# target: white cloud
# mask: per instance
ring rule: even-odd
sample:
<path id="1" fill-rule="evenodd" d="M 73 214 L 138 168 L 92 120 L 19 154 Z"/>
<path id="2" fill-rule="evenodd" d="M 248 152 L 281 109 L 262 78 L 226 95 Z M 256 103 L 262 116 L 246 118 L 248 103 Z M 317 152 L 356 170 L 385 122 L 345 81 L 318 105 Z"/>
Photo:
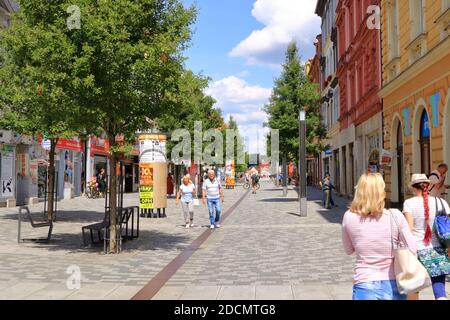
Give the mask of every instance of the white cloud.
<path id="1" fill-rule="evenodd" d="M 236 76 L 230 76 L 212 83 L 205 91 L 205 93 L 214 97 L 217 101 L 216 107 L 220 108 L 226 121 L 228 121 L 230 115 L 232 115 L 238 125 L 241 135 L 246 138 L 248 150 L 255 153 L 259 150 L 260 153 L 265 151 L 265 136 L 266 128 L 263 128 L 263 123 L 267 121 L 267 114 L 262 110 L 263 106 L 267 103 L 272 91 L 270 88 L 266 88 L 259 86 L 255 86 L 251 85 L 244 80 Z"/>
<path id="2" fill-rule="evenodd" d="M 246 59 L 247 63 L 252 65 L 259 64 L 274 66 L 278 66 L 282 63 L 286 48 L 290 41 L 296 40 L 304 61 L 314 54 L 314 48 L 313 43 L 316 36 L 320 31 L 320 18 L 314 14 L 317 0 L 256 0 L 253 7 L 252 14 L 258 21 L 266 26 L 262 29 L 253 31 L 247 38 L 242 41 L 230 52 L 230 56 L 235 57 L 242 57 Z"/>
<path id="3" fill-rule="evenodd" d="M 215 82 L 206 90 L 206 94 L 213 96 L 220 103 L 228 103 L 245 105 L 265 104 L 271 93 L 271 89 L 265 88 L 258 86 L 251 86 L 244 80 L 235 76 L 231 76 Z"/>

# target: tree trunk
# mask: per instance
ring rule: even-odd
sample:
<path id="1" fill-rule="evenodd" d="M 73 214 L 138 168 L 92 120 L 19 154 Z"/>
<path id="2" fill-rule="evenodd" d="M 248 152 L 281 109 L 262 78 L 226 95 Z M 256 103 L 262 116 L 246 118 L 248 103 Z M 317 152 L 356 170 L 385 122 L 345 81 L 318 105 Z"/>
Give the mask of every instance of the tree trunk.
<path id="1" fill-rule="evenodd" d="M 283 178 L 282 182 L 283 190 L 283 197 L 286 197 L 287 195 L 287 176 L 288 172 L 287 167 L 287 159 L 285 152 L 283 155 L 282 166 Z"/>
<path id="2" fill-rule="evenodd" d="M 116 231 L 117 209 L 117 184 L 116 163 L 117 155 L 115 149 L 116 143 L 114 134 L 108 133 L 109 143 L 112 149 L 109 169 L 109 206 L 110 210 L 109 215 L 109 229 L 110 233 L 109 242 L 109 253 L 115 253 L 117 248 L 116 237 Z"/>
<path id="3" fill-rule="evenodd" d="M 47 207 L 48 209 L 48 220 L 50 221 L 54 221 L 54 214 L 55 216 L 54 207 L 54 203 L 57 199 L 56 200 L 54 196 L 55 188 L 55 153 L 57 141 L 59 139 L 50 139 L 51 143 L 49 158 L 48 177 L 47 185 L 48 199 Z"/>

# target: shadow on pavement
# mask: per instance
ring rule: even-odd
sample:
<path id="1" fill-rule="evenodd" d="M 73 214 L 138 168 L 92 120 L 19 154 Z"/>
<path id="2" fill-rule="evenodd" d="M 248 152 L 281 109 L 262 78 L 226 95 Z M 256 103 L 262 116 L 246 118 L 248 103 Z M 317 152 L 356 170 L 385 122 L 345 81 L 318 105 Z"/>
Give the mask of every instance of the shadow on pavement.
<path id="1" fill-rule="evenodd" d="M 158 231 L 140 230 L 138 239 L 124 241 L 122 245 L 122 251 L 125 252 L 128 250 L 146 251 L 159 250 L 182 250 L 190 243 L 191 239 L 186 236 L 169 234 Z M 81 231 L 78 233 L 61 233 L 53 232 L 51 243 L 26 243 L 27 248 L 28 247 L 39 249 L 44 249 L 50 251 L 71 251 L 68 253 L 103 253 L 103 242 L 84 247 L 83 240 Z M 98 241 L 97 234 L 95 235 L 95 240 Z M 90 234 L 86 234 L 87 240 Z M 28 236 L 23 235 L 25 239 Z"/>
<path id="2" fill-rule="evenodd" d="M 85 211 L 81 210 L 75 211 L 58 210 L 56 214 L 56 221 L 54 221 L 55 226 L 56 225 L 61 222 L 66 222 L 89 223 L 93 223 L 102 221 L 104 217 L 104 213 L 97 211 Z M 46 216 L 41 212 L 32 212 L 31 215 L 33 219 L 37 222 L 41 222 L 46 221 Z M 0 219 L 5 220 L 18 220 L 18 213 L 9 213 L 9 214 L 0 215 Z M 29 220 L 26 214 L 22 214 L 22 223 L 29 223 Z"/>

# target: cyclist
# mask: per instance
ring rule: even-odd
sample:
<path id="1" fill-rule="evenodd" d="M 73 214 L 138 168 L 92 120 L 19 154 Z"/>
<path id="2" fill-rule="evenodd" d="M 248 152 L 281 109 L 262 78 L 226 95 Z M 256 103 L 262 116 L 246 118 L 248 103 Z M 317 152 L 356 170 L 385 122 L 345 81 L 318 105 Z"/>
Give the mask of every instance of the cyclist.
<path id="1" fill-rule="evenodd" d="M 252 184 L 253 194 L 256 194 L 257 187 L 259 180 L 259 174 L 257 170 L 253 167 L 250 171 L 251 178 Z"/>

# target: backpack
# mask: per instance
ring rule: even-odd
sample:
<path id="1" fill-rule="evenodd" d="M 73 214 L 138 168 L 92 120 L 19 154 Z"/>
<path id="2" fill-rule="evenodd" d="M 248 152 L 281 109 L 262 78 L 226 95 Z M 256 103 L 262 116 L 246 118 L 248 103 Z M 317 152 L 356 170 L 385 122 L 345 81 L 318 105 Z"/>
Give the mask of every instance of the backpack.
<path id="1" fill-rule="evenodd" d="M 435 219 L 434 224 L 434 230 L 437 237 L 439 241 L 444 248 L 450 248 L 450 217 L 445 208 L 443 201 L 439 198 L 440 204 L 441 202 L 442 209 L 438 209 L 438 198 L 435 198 L 436 204 L 436 210 L 437 210 Z"/>

